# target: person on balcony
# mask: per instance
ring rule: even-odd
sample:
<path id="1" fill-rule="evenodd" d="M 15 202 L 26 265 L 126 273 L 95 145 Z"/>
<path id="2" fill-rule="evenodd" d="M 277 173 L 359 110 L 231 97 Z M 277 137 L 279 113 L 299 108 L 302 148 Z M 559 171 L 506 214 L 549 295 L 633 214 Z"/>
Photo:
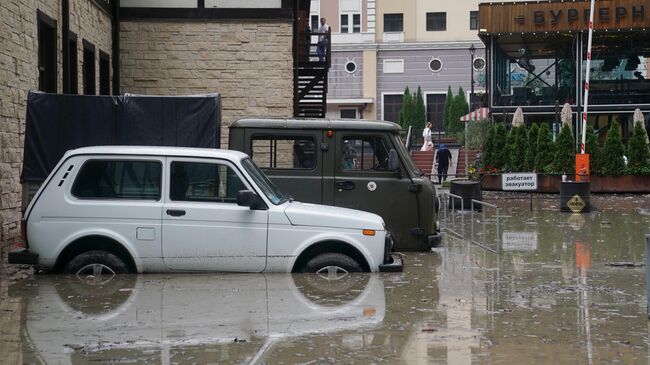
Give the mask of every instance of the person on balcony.
<path id="1" fill-rule="evenodd" d="M 326 35 L 330 29 L 329 25 L 326 24 L 326 18 L 320 18 L 321 25 L 318 29 L 319 36 L 318 37 L 317 50 L 317 54 L 320 62 L 325 62 L 326 48 L 329 44 L 329 40 Z"/>

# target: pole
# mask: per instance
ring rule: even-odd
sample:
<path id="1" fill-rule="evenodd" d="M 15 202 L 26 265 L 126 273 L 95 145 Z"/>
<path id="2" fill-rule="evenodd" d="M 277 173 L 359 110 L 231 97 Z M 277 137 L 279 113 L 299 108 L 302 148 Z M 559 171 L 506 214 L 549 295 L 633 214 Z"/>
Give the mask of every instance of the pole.
<path id="1" fill-rule="evenodd" d="M 581 129 L 581 154 L 585 154 L 586 131 L 587 123 L 588 101 L 589 90 L 590 70 L 591 59 L 592 41 L 593 33 L 594 11 L 594 6 L 595 0 L 591 0 L 590 7 L 590 17 L 588 33 L 587 59 L 586 68 L 585 86 L 583 115 Z"/>
<path id="2" fill-rule="evenodd" d="M 647 312 L 648 317 L 650 320 L 650 235 L 645 235 L 645 268 L 646 284 Z"/>
<path id="3" fill-rule="evenodd" d="M 469 107 L 470 117 L 468 121 L 465 121 L 465 151 L 464 155 L 465 169 L 465 175 L 469 177 L 468 170 L 469 170 L 468 161 L 468 124 L 472 119 L 472 110 L 473 106 L 472 105 L 474 90 L 473 66 L 474 57 L 474 53 L 470 50 L 471 60 L 470 65 L 471 85 L 471 89 L 469 97 Z"/>

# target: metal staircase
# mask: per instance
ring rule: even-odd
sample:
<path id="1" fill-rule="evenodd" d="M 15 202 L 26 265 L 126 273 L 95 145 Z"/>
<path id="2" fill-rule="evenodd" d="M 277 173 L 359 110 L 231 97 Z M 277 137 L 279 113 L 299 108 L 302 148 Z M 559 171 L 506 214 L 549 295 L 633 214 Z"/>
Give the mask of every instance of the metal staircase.
<path id="1" fill-rule="evenodd" d="M 301 61 L 297 63 L 297 70 L 294 82 L 294 116 L 298 117 L 315 118 L 324 118 L 326 113 L 326 103 L 328 87 L 328 72 L 331 65 L 331 32 L 322 34 L 326 38 L 325 57 L 321 62 L 312 51 L 316 49 L 316 45 L 309 46 L 309 52 L 301 56 Z M 322 35 L 318 33 L 310 33 L 313 35 Z"/>

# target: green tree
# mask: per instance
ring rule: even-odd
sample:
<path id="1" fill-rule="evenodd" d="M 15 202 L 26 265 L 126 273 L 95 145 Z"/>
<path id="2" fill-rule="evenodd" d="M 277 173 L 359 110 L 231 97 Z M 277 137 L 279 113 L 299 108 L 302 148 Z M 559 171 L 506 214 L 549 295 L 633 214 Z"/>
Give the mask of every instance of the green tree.
<path id="1" fill-rule="evenodd" d="M 505 127 L 501 122 L 497 126 L 494 141 L 494 167 L 498 170 L 503 170 L 505 167 L 508 159 L 507 142 L 507 132 Z"/>
<path id="2" fill-rule="evenodd" d="M 622 175 L 625 171 L 625 166 L 623 157 L 624 155 L 624 146 L 621 140 L 620 128 L 617 121 L 613 121 L 608 131 L 602 152 L 603 158 L 603 175 L 614 176 Z"/>
<path id="3" fill-rule="evenodd" d="M 489 171 L 494 168 L 495 154 L 495 144 L 497 129 L 497 125 L 492 125 L 489 130 L 488 135 L 483 148 L 482 166 L 484 170 Z"/>
<path id="4" fill-rule="evenodd" d="M 402 108 L 400 112 L 400 125 L 406 130 L 408 126 L 413 124 L 413 120 L 414 100 L 407 85 L 404 92 L 403 99 Z"/>
<path id="5" fill-rule="evenodd" d="M 536 153 L 537 139 L 539 128 L 536 124 L 532 124 L 528 131 L 527 138 L 527 142 L 525 155 L 524 166 L 524 171 L 533 171 L 535 166 L 535 159 Z"/>
<path id="6" fill-rule="evenodd" d="M 451 86 L 448 86 L 448 90 L 446 98 L 445 103 L 443 114 L 443 127 L 445 131 L 450 131 L 450 127 L 449 123 L 450 119 L 450 115 L 454 99 L 454 96 L 451 89 Z"/>
<path id="7" fill-rule="evenodd" d="M 461 117 L 469 112 L 469 107 L 462 88 L 463 87 L 459 88 L 458 94 L 454 98 L 450 109 L 449 118 L 449 124 L 448 133 L 455 133 L 463 131 L 465 125 L 460 120 Z"/>
<path id="8" fill-rule="evenodd" d="M 568 124 L 563 124 L 555 144 L 555 151 L 553 163 L 553 172 L 565 174 L 573 174 L 575 171 L 575 148 L 573 134 L 571 128 Z"/>
<path id="9" fill-rule="evenodd" d="M 628 146 L 628 154 L 629 161 L 628 166 L 633 174 L 640 174 L 643 169 L 649 167 L 650 157 L 650 151 L 646 142 L 646 132 L 641 123 L 637 122 L 634 125 L 633 133 Z"/>
<path id="10" fill-rule="evenodd" d="M 418 88 L 414 98 L 414 107 L 413 124 L 414 128 L 421 131 L 425 128 L 426 120 L 426 111 L 424 101 L 420 85 Z"/>
<path id="11" fill-rule="evenodd" d="M 540 128 L 538 134 L 536 150 L 535 165 L 534 164 L 535 171 L 539 172 L 544 173 L 550 172 L 552 168 L 552 164 L 554 156 L 554 146 L 552 140 L 552 134 L 550 129 L 547 123 L 543 123 Z"/>
<path id="12" fill-rule="evenodd" d="M 514 127 L 511 131 L 512 134 L 514 134 L 512 145 L 510 147 L 510 170 L 515 172 L 519 172 L 524 171 L 525 158 L 527 137 L 527 132 L 526 127 L 522 125 L 523 126 Z"/>
<path id="13" fill-rule="evenodd" d="M 513 155 L 515 147 L 515 137 L 517 133 L 518 128 L 513 126 L 507 134 L 506 142 L 505 165 L 505 170 L 510 172 L 514 171 L 513 160 Z"/>
<path id="14" fill-rule="evenodd" d="M 598 138 L 593 127 L 587 126 L 586 130 L 585 141 L 585 152 L 589 154 L 590 174 L 593 175 L 602 175 L 602 149 L 598 142 Z"/>

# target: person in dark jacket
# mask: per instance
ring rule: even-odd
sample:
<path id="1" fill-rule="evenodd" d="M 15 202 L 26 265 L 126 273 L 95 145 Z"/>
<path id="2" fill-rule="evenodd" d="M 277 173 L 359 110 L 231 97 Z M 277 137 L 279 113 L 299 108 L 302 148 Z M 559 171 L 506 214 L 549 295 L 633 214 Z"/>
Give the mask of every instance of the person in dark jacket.
<path id="1" fill-rule="evenodd" d="M 436 155 L 436 160 L 438 167 L 437 169 L 438 173 L 438 180 L 439 184 L 446 180 L 448 172 L 449 164 L 451 163 L 452 157 L 451 152 L 446 148 L 445 144 L 441 144 Z"/>

